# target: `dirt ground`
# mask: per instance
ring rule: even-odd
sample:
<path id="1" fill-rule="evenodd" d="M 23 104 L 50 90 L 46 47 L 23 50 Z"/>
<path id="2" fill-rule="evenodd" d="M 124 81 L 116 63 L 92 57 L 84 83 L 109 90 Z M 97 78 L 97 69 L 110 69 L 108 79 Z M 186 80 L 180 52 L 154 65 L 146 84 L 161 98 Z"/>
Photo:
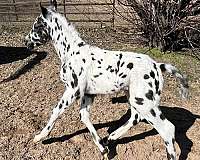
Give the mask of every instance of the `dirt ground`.
<path id="1" fill-rule="evenodd" d="M 23 44 L 23 39 L 27 32 L 22 30 L 16 31 L 2 31 L 0 38 L 0 137 L 0 160 L 21 160 L 30 159 L 41 160 L 68 159 L 73 160 L 77 159 L 84 160 L 98 160 L 102 159 L 101 155 L 97 148 L 93 142 L 90 135 L 84 125 L 80 122 L 79 113 L 79 101 L 73 104 L 60 118 L 48 138 L 42 142 L 37 143 L 33 143 L 33 137 L 45 126 L 52 109 L 56 104 L 64 91 L 64 87 L 62 83 L 59 79 L 59 68 L 60 63 L 58 58 L 50 44 L 40 47 L 37 52 L 27 53 Z M 190 99 L 187 101 L 183 101 L 179 98 L 178 91 L 178 83 L 170 76 L 165 76 L 166 81 L 161 100 L 161 108 L 166 117 L 176 126 L 176 143 L 177 157 L 181 160 L 200 160 L 200 78 L 200 61 L 194 60 L 191 56 L 181 56 L 184 65 L 182 72 L 189 75 L 190 83 Z M 132 128 L 122 137 L 111 146 L 109 157 L 112 159 L 127 160 L 163 160 L 167 159 L 163 141 L 154 129 L 148 124 L 142 122 Z M 111 98 L 116 95 L 97 96 L 91 112 L 91 119 L 102 138 L 108 136 L 117 126 L 122 125 L 129 115 L 128 107 L 124 104 L 113 104 L 110 102 Z M 130 34 L 128 34 L 122 38 L 122 34 L 106 31 L 100 32 L 96 30 L 87 31 L 81 30 L 83 37 L 88 43 L 109 49 L 126 50 L 134 51 L 136 44 L 134 44 Z M 169 60 L 165 59 L 166 62 L 173 63 Z M 179 64 L 174 62 L 173 64 L 179 66 Z"/>

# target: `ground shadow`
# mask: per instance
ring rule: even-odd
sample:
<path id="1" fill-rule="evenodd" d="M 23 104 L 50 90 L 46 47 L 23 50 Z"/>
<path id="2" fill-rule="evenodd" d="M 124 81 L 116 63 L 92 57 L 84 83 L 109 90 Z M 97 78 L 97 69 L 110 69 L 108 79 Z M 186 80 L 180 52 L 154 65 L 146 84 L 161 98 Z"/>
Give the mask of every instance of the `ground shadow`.
<path id="1" fill-rule="evenodd" d="M 33 58 L 29 59 L 26 63 L 19 68 L 13 73 L 10 74 L 10 76 L 2 80 L 0 83 L 7 82 L 16 79 L 31 69 L 37 64 L 39 64 L 41 60 L 46 58 L 47 54 L 46 52 L 29 51 L 26 47 L 12 47 L 0 46 L 0 65 L 14 62 L 16 61 L 25 59 L 30 56 L 34 54 Z"/>
<path id="2" fill-rule="evenodd" d="M 176 141 L 180 147 L 181 153 L 179 157 L 179 160 L 186 160 L 190 151 L 191 151 L 191 147 L 193 146 L 193 142 L 188 138 L 186 134 L 188 129 L 192 126 L 196 119 L 199 119 L 200 117 L 199 115 L 195 115 L 193 114 L 189 111 L 185 109 L 176 107 L 172 107 L 160 106 L 161 109 L 164 114 L 168 120 L 169 120 L 175 125 L 176 129 L 175 137 Z M 118 144 L 125 144 L 136 140 L 145 139 L 145 136 L 146 137 L 158 134 L 156 130 L 152 128 L 152 130 L 139 134 L 129 137 L 124 137 L 120 139 L 119 139 L 108 146 L 109 148 L 109 159 L 110 159 L 114 158 L 117 154 L 116 148 Z M 97 130 L 105 127 L 109 127 L 108 132 L 109 134 L 120 126 L 122 125 L 129 119 L 130 115 L 130 110 L 128 110 L 125 115 L 124 115 L 118 120 L 110 122 L 100 124 L 96 124 L 94 125 Z M 80 130 L 68 135 L 66 135 L 59 137 L 51 138 L 43 141 L 43 144 L 50 144 L 56 142 L 63 142 L 75 136 L 89 131 L 85 127 L 85 129 Z M 126 102 L 125 101 L 122 97 L 122 102 Z M 105 137 L 104 140 L 106 139 Z"/>

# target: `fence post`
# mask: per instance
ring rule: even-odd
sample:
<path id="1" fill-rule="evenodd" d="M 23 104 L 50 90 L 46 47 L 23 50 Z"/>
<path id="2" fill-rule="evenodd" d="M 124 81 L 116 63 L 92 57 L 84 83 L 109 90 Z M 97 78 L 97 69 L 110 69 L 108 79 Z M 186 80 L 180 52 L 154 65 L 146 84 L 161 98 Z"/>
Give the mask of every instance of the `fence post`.
<path id="1" fill-rule="evenodd" d="M 16 21 L 18 21 L 18 16 L 16 7 L 15 0 L 13 0 L 14 12 L 15 10 Z"/>
<path id="2" fill-rule="evenodd" d="M 112 27 L 114 30 L 115 26 L 115 0 L 113 0 L 113 4 L 112 17 Z"/>
<path id="3" fill-rule="evenodd" d="M 65 18 L 66 16 L 66 11 L 65 0 L 63 0 L 64 13 Z"/>

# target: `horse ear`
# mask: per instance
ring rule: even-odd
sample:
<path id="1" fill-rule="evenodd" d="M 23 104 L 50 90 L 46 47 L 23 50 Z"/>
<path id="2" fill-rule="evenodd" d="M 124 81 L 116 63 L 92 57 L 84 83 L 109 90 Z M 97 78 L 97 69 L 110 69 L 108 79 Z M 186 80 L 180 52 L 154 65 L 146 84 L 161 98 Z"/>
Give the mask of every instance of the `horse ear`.
<path id="1" fill-rule="evenodd" d="M 57 1 L 55 0 L 50 0 L 50 5 L 55 9 L 53 10 L 57 10 Z"/>
<path id="2" fill-rule="evenodd" d="M 48 10 L 44 7 L 42 5 L 40 1 L 40 6 L 42 13 L 43 17 L 46 18 L 47 18 Z"/>

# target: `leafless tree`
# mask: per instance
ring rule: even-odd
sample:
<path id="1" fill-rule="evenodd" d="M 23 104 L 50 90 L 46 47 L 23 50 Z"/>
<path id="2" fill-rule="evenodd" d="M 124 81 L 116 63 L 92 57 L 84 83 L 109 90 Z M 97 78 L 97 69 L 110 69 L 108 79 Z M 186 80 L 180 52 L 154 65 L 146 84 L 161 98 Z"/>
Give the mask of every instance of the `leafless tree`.
<path id="1" fill-rule="evenodd" d="M 179 50 L 183 48 L 199 48 L 200 44 L 200 0 L 118 0 L 118 3 L 131 7 L 136 13 L 141 22 L 141 26 L 140 27 L 142 31 L 144 36 L 148 42 L 151 47 L 158 47 L 164 51 L 169 50 Z M 127 20 L 132 21 L 128 17 Z"/>

